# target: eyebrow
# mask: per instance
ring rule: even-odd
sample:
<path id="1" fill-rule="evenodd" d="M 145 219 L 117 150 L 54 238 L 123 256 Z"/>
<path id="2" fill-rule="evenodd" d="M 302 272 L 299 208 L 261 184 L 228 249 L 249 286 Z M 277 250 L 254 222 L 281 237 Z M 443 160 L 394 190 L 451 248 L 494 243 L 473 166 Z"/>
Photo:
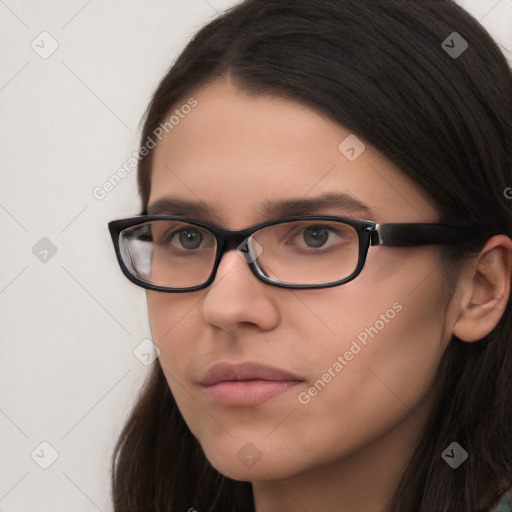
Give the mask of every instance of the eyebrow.
<path id="1" fill-rule="evenodd" d="M 271 219 L 312 214 L 325 209 L 335 209 L 342 213 L 362 215 L 368 219 L 374 218 L 375 214 L 372 209 L 350 194 L 339 192 L 330 192 L 319 196 L 310 198 L 289 198 L 281 200 L 266 200 L 260 205 L 260 210 L 263 217 Z M 147 214 L 165 214 L 185 216 L 196 218 L 201 217 L 205 218 L 214 216 L 214 209 L 203 202 L 193 201 L 172 197 L 168 197 L 157 201 L 147 207 Z"/>

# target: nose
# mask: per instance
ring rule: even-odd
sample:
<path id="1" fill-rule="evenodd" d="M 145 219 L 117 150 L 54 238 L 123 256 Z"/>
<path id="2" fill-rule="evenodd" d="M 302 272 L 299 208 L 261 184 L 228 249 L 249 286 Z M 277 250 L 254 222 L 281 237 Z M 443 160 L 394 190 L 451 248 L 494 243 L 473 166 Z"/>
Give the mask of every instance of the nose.
<path id="1" fill-rule="evenodd" d="M 279 311 L 276 303 L 272 295 L 276 293 L 272 289 L 278 289 L 261 281 L 253 274 L 244 257 L 239 251 L 234 250 L 239 244 L 232 240 L 230 244 L 225 248 L 214 280 L 207 290 L 203 303 L 203 313 L 206 321 L 224 330 L 231 331 L 238 329 L 242 326 L 250 324 L 264 330 L 272 329 L 279 323 Z"/>

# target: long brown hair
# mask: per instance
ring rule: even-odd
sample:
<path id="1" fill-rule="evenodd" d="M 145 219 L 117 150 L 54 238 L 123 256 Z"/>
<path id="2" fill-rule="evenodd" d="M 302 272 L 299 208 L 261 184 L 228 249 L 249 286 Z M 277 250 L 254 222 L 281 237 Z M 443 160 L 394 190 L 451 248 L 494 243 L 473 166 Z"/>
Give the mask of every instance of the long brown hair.
<path id="1" fill-rule="evenodd" d="M 141 140 L 143 146 L 171 111 L 195 91 L 227 73 L 239 87 L 251 93 L 281 95 L 315 107 L 369 142 L 409 176 L 436 206 L 442 223 L 477 223 L 488 238 L 500 232 L 512 238 L 512 201 L 504 194 L 512 184 L 512 130 L 511 71 L 498 46 L 478 22 L 451 0 L 247 0 L 212 20 L 195 35 L 161 81 L 147 109 Z M 510 300 L 500 322 L 490 334 L 476 343 L 465 343 L 453 336 L 441 360 L 436 379 L 440 399 L 423 429 L 422 436 L 392 500 L 392 512 L 475 512 L 489 508 L 498 492 L 512 477 L 512 310 Z M 112 491 L 115 512 L 169 511 L 238 512 L 254 511 L 251 483 L 234 481 L 220 474 L 209 464 L 178 410 L 158 361 L 150 372 L 116 445 L 112 459 Z M 481 244 L 441 248 L 448 289 L 453 284 L 460 259 L 480 250 Z M 138 181 L 144 214 L 151 186 L 151 152 L 139 162 Z M 442 451 L 455 440 L 469 452 L 468 460 L 455 471 L 441 458 Z M 459 56 L 450 55 L 441 44 L 455 31 L 469 44 Z"/>

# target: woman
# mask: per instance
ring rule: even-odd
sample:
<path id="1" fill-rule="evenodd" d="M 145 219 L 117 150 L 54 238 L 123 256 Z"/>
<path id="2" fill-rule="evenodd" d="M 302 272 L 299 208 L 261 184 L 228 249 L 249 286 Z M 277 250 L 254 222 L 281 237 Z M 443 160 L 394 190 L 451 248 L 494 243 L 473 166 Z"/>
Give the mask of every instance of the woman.
<path id="1" fill-rule="evenodd" d="M 443 512 L 510 511 L 512 412 L 512 314 L 510 292 L 512 259 L 511 146 L 511 72 L 502 53 L 481 25 L 452 1 L 296 0 L 247 0 L 207 24 L 190 42 L 159 85 L 148 108 L 142 135 L 138 175 L 142 215 L 109 224 L 122 271 L 135 283 L 146 288 L 151 331 L 160 355 L 118 440 L 113 459 L 112 489 L 116 511 L 302 511 Z"/>

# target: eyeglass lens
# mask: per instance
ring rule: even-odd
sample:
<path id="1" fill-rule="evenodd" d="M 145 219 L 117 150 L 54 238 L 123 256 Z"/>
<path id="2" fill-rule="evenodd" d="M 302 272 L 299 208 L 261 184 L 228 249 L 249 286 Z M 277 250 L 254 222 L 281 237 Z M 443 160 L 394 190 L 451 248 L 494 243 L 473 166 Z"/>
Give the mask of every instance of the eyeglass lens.
<path id="1" fill-rule="evenodd" d="M 341 280 L 352 274 L 357 267 L 359 256 L 359 240 L 357 231 L 353 226 L 339 221 L 309 220 L 298 220 L 265 227 L 254 233 L 247 242 L 251 257 L 249 261 L 254 261 L 264 275 L 280 282 L 294 284 L 322 284 Z M 119 241 L 121 256 L 128 270 L 135 276 L 145 282 L 171 288 L 184 288 L 197 286 L 205 282 L 212 272 L 217 250 L 216 237 L 206 228 L 181 221 L 171 220 L 155 220 L 121 230 Z"/>

